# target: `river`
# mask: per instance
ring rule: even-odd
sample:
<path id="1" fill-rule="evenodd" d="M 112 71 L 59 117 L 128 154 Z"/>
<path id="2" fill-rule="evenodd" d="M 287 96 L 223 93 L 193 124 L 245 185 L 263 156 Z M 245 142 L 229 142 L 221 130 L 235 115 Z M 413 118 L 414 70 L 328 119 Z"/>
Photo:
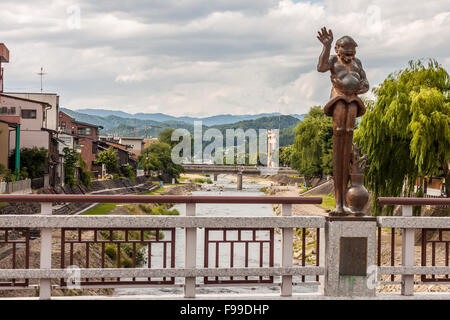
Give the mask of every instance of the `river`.
<path id="1" fill-rule="evenodd" d="M 271 204 L 196 204 L 196 216 L 274 216 Z M 218 181 L 211 185 L 204 185 L 201 191 L 194 191 L 192 195 L 257 196 L 265 195 L 258 190 L 264 186 L 256 183 L 243 184 L 243 191 L 237 191 L 236 184 L 231 182 L 229 178 L 219 176 Z M 197 288 L 196 292 L 200 294 L 215 293 L 228 293 L 232 294 L 259 293 L 259 294 L 279 292 L 280 289 L 278 285 L 250 285 L 248 287 L 236 286 L 225 287 L 225 284 L 219 287 L 207 286 L 201 286 Z M 163 287 L 135 288 L 116 288 L 113 295 L 165 295 L 172 294 L 179 295 L 183 294 L 183 288 L 180 286 L 170 287 Z M 180 268 L 184 267 L 184 229 L 177 227 L 176 234 L 176 241 L 175 250 L 176 254 L 175 267 Z M 197 230 L 197 267 L 203 267 L 204 259 L 204 228 Z M 234 253 L 235 267 L 243 267 L 244 255 L 245 255 L 244 246 L 235 245 Z M 279 233 L 275 232 L 274 261 L 274 266 L 280 266 L 280 253 L 281 237 Z M 229 267 L 230 259 L 230 250 L 225 247 L 220 249 L 219 260 L 220 262 L 219 267 Z M 162 268 L 162 247 L 161 250 L 152 250 L 152 267 L 158 268 Z M 249 255 L 249 267 L 258 266 L 258 261 L 257 250 L 251 250 L 250 246 Z M 293 292 L 313 292 L 317 291 L 317 286 L 310 286 L 293 286 Z M 185 216 L 185 204 L 176 204 L 173 208 L 178 209 L 181 216 Z M 175 283 L 181 285 L 185 282 L 183 278 L 177 278 Z M 258 236 L 266 238 L 268 233 L 260 232 Z M 197 278 L 197 284 L 203 284 L 203 278 Z M 294 277 L 294 282 L 300 282 L 300 277 Z M 268 248 L 264 248 L 264 255 L 267 257 Z M 274 277 L 275 283 L 279 283 L 279 277 Z M 314 278 L 307 277 L 307 281 L 314 281 Z M 214 266 L 213 261 L 209 264 Z"/>

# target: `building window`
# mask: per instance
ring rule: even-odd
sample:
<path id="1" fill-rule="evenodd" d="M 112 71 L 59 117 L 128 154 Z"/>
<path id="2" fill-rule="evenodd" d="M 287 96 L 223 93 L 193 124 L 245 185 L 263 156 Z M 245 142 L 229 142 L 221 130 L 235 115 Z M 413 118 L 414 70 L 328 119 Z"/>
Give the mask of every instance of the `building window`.
<path id="1" fill-rule="evenodd" d="M 66 123 L 67 122 L 63 121 L 61 123 L 61 128 L 64 129 L 66 128 Z"/>
<path id="2" fill-rule="evenodd" d="M 21 110 L 21 117 L 24 119 L 36 119 L 37 114 L 36 110 L 32 110 L 31 109 L 27 110 Z"/>
<path id="3" fill-rule="evenodd" d="M 78 128 L 78 134 L 83 135 L 91 135 L 91 128 Z"/>

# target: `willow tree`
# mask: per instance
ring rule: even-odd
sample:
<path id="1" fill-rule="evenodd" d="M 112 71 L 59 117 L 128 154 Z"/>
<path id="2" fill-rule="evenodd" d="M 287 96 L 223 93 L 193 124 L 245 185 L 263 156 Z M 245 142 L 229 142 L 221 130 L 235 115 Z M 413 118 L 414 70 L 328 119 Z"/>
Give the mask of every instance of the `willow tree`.
<path id="1" fill-rule="evenodd" d="M 317 176 L 321 176 L 332 173 L 332 120 L 324 114 L 323 109 L 319 106 L 311 108 L 308 114 L 303 121 L 299 122 L 295 130 L 294 151 L 291 157 L 291 167 L 297 170 L 303 175 L 307 177 Z"/>
<path id="2" fill-rule="evenodd" d="M 377 215 L 381 213 L 381 208 L 376 205 L 376 199 L 381 196 L 413 196 L 423 192 L 421 187 L 424 178 L 443 174 L 446 182 L 447 198 L 450 194 L 450 179 L 448 163 L 450 159 L 450 125 L 449 76 L 446 70 L 434 60 L 430 60 L 425 64 L 421 61 L 410 61 L 408 67 L 389 75 L 379 87 L 373 90 L 377 98 L 376 103 L 368 108 L 368 112 L 362 117 L 359 129 L 355 133 L 355 141 L 361 147 L 363 152 L 369 155 L 368 162 L 370 166 L 365 173 L 366 185 L 373 193 L 373 207 Z M 415 183 L 419 181 L 419 189 L 415 191 Z M 392 214 L 392 207 L 387 211 Z"/>

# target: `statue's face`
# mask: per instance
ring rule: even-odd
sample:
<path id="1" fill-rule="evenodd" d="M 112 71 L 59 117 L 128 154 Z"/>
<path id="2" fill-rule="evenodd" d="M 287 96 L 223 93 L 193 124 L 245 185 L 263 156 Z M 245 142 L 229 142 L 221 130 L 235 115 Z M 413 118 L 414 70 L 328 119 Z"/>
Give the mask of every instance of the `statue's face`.
<path id="1" fill-rule="evenodd" d="M 352 62 L 356 54 L 356 48 L 353 46 L 339 46 L 336 48 L 336 52 L 341 61 L 348 64 L 348 63 Z"/>

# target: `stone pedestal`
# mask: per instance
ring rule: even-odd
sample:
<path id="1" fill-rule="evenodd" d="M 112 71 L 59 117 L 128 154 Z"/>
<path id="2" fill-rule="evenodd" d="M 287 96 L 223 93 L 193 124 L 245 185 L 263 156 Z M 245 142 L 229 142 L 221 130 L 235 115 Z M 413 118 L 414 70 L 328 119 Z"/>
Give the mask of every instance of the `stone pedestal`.
<path id="1" fill-rule="evenodd" d="M 217 182 L 218 174 L 216 173 L 214 173 L 213 177 L 213 181 L 216 182 Z"/>
<path id="2" fill-rule="evenodd" d="M 367 270 L 369 266 L 376 265 L 376 218 L 368 217 L 328 217 L 325 229 L 325 267 L 326 271 L 323 291 L 326 296 L 347 297 L 373 297 L 376 293 L 375 288 L 367 284 L 368 276 Z"/>
<path id="3" fill-rule="evenodd" d="M 242 173 L 238 173 L 237 176 L 237 190 L 242 190 Z"/>

